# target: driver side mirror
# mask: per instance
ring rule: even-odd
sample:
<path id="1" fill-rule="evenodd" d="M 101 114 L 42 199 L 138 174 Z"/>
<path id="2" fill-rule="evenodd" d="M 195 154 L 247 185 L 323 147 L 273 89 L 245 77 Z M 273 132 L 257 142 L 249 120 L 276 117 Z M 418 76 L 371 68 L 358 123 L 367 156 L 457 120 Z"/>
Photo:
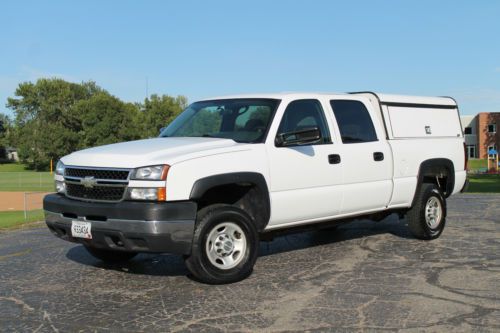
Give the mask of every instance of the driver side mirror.
<path id="1" fill-rule="evenodd" d="M 319 142 L 321 138 L 321 134 L 318 127 L 313 127 L 295 131 L 283 133 L 278 134 L 275 140 L 276 146 L 281 147 L 312 144 Z"/>
<path id="2" fill-rule="evenodd" d="M 164 126 L 166 127 L 162 127 L 159 131 L 159 135 L 160 134 L 168 127 Z"/>

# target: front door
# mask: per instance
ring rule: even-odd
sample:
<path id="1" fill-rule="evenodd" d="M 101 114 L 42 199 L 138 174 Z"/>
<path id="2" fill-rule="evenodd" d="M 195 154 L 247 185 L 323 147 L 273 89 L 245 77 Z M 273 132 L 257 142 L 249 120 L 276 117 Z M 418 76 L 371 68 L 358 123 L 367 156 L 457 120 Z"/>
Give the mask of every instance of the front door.
<path id="1" fill-rule="evenodd" d="M 271 179 L 270 186 L 272 210 L 269 227 L 286 224 L 300 224 L 339 214 L 342 200 L 342 165 L 335 157 L 336 142 L 332 142 L 330 127 L 324 113 L 324 109 L 320 101 L 313 99 L 304 99 L 290 102 L 283 113 L 278 130 L 270 134 L 273 140 L 277 134 L 295 131 L 312 127 L 319 127 L 322 137 L 317 143 L 299 146 L 279 147 L 273 142 L 267 144 Z"/>

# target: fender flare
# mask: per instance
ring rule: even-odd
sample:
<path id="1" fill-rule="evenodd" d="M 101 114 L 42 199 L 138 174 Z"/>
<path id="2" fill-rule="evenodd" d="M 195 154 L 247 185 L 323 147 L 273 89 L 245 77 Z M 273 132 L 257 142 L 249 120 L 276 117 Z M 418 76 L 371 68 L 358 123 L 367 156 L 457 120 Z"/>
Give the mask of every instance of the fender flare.
<path id="1" fill-rule="evenodd" d="M 417 179 L 417 184 L 416 189 L 411 205 L 413 207 L 417 196 L 420 191 L 423 181 L 425 176 L 434 176 L 444 169 L 446 170 L 448 175 L 447 180 L 446 189 L 450 189 L 445 194 L 445 198 L 449 197 L 453 191 L 455 183 L 455 171 L 453 162 L 451 160 L 444 158 L 436 158 L 423 161 L 420 165 L 418 174 Z"/>
<path id="2" fill-rule="evenodd" d="M 234 184 L 255 186 L 262 193 L 262 200 L 257 203 L 259 212 L 261 216 L 258 227 L 259 231 L 263 230 L 267 225 L 270 219 L 271 211 L 270 197 L 267 182 L 262 174 L 254 172 L 233 172 L 235 173 L 230 173 L 214 175 L 199 179 L 193 185 L 190 195 L 190 200 L 196 201 L 200 200 L 207 191 L 215 187 Z"/>

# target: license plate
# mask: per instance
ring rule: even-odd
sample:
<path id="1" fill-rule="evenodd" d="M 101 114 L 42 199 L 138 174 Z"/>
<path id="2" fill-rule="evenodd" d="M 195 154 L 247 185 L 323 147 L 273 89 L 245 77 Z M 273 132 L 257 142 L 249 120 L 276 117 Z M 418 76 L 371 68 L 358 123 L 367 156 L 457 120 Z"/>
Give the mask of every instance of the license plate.
<path id="1" fill-rule="evenodd" d="M 89 222 L 77 221 L 72 221 L 71 230 L 72 236 L 76 238 L 92 239 L 91 228 L 91 223 Z"/>

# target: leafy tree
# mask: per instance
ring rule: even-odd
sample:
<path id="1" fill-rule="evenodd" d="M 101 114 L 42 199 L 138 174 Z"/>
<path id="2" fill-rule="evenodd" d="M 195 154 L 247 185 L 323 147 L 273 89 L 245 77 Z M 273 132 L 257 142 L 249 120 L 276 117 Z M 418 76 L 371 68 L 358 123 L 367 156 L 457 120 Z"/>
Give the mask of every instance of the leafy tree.
<path id="1" fill-rule="evenodd" d="M 174 97 L 167 95 L 158 95 L 154 94 L 149 97 L 151 98 L 146 98 L 142 107 L 143 130 L 142 137 L 154 137 L 158 136 L 160 129 L 167 125 L 187 107 L 187 98 L 183 96 Z"/>
<path id="2" fill-rule="evenodd" d="M 141 125 L 138 108 L 133 104 L 123 102 L 117 98 L 105 92 L 101 92 L 91 97 L 90 99 L 81 101 L 75 106 L 75 110 L 81 115 L 82 123 L 81 139 L 79 148 L 91 147 L 125 141 L 133 140 L 141 138 Z"/>
<path id="3" fill-rule="evenodd" d="M 40 170 L 48 168 L 51 159 L 55 160 L 74 151 L 85 148 L 124 141 L 157 136 L 160 128 L 166 125 L 183 110 L 187 103 L 186 97 L 180 96 L 176 97 L 153 95 L 144 101 L 144 105 L 123 102 L 92 82 L 73 83 L 54 78 L 52 79 L 40 79 L 35 83 L 30 82 L 20 83 L 15 92 L 15 98 L 8 98 L 7 106 L 14 111 L 15 117 L 9 136 L 10 144 L 17 146 L 20 159 L 30 168 Z"/>
<path id="4" fill-rule="evenodd" d="M 0 114 L 0 160 L 2 159 L 6 159 L 7 157 L 6 148 L 9 144 L 8 139 L 11 129 L 10 119 L 5 115 L 4 114 Z"/>
<path id="5" fill-rule="evenodd" d="M 57 159 L 79 147 L 79 137 L 74 133 L 79 133 L 82 129 L 80 116 L 73 107 L 78 101 L 88 99 L 93 95 L 102 91 L 94 82 L 87 82 L 80 84 L 67 82 L 61 79 L 39 79 L 36 83 L 26 82 L 19 85 L 15 92 L 16 98 L 8 98 L 7 106 L 15 112 L 16 142 L 20 159 L 31 168 L 39 170 L 47 168 L 51 159 Z"/>

